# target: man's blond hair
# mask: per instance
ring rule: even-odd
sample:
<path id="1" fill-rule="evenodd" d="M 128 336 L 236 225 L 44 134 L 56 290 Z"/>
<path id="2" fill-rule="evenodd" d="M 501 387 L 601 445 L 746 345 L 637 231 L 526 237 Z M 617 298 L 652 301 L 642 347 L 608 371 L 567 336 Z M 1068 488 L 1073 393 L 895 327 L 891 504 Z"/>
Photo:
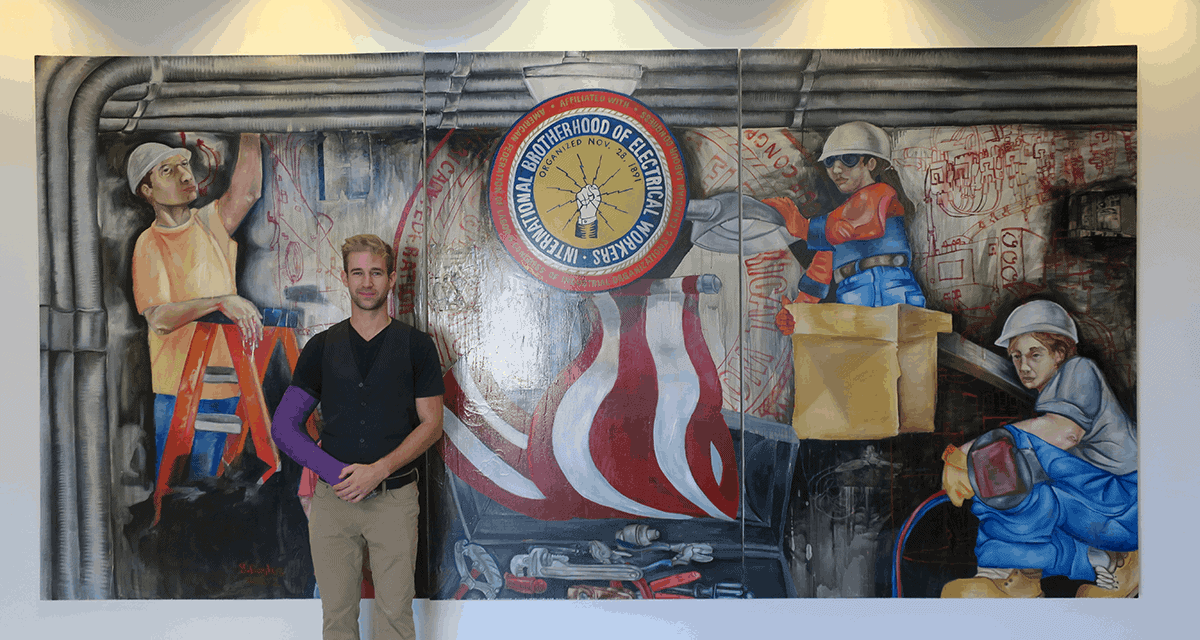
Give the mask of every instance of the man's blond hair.
<path id="1" fill-rule="evenodd" d="M 344 242 L 341 249 L 343 257 L 343 269 L 348 271 L 348 258 L 351 253 L 360 252 L 367 252 L 375 256 L 384 256 L 386 268 L 388 276 L 395 272 L 395 254 L 393 248 L 376 235 L 372 234 L 361 234 L 347 238 Z"/>

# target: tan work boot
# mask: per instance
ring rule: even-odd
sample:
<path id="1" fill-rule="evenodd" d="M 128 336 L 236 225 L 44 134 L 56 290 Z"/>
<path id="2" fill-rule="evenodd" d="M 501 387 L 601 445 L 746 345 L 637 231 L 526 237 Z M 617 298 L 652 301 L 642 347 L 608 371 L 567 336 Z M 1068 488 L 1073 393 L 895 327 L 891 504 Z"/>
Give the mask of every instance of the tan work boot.
<path id="1" fill-rule="evenodd" d="M 1119 598 L 1132 597 L 1138 595 L 1140 584 L 1140 565 L 1138 551 L 1120 552 L 1105 551 L 1108 561 L 1107 566 L 1094 565 L 1097 575 L 1097 584 L 1082 585 L 1078 589 L 1075 597 L 1100 598 Z"/>
<path id="2" fill-rule="evenodd" d="M 1036 569 L 1001 569 L 980 567 L 975 577 L 953 580 L 944 586 L 941 593 L 941 598 L 1034 598 L 1043 596 L 1040 584 L 1042 572 Z"/>

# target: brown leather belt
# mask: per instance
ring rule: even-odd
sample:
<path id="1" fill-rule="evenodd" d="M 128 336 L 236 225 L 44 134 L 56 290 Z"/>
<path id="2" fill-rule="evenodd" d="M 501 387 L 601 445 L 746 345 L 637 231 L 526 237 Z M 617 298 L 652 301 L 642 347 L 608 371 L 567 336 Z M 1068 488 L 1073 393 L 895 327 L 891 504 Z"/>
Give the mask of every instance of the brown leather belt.
<path id="1" fill-rule="evenodd" d="M 882 266 L 903 267 L 908 265 L 908 257 L 903 254 L 883 254 L 881 255 L 867 257 L 854 262 L 848 263 L 837 268 L 833 272 L 833 283 L 838 284 L 843 280 L 868 269 Z"/>

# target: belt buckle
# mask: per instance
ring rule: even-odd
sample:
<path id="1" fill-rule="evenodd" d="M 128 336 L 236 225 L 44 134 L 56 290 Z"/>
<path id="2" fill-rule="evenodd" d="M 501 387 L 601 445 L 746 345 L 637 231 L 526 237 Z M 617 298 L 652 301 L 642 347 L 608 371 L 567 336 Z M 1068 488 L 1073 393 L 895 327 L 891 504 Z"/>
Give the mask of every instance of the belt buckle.
<path id="1" fill-rule="evenodd" d="M 859 261 L 855 260 L 838 267 L 834 270 L 836 284 L 839 284 L 843 281 L 855 275 L 859 272 Z"/>
<path id="2" fill-rule="evenodd" d="M 377 496 L 383 494 L 387 479 L 383 480 L 377 486 L 367 493 L 361 498 L 360 502 L 368 500 Z"/>
<path id="3" fill-rule="evenodd" d="M 375 488 L 363 496 L 362 501 L 370 499 L 386 492 L 387 483 L 390 481 L 404 479 L 411 475 L 415 475 L 417 469 L 413 469 L 401 474 L 390 476 L 381 481 Z"/>

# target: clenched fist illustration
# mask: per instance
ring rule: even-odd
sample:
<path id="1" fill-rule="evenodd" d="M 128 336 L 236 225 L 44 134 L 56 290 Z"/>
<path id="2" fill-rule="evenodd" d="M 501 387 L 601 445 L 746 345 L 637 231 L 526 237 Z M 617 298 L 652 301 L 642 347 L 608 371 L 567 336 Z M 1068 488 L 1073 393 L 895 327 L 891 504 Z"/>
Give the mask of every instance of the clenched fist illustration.
<path id="1" fill-rule="evenodd" d="M 597 212 L 602 201 L 599 188 L 593 184 L 586 184 L 576 195 L 576 202 L 579 215 L 576 225 L 576 237 L 583 238 L 596 238 L 598 234 Z"/>

